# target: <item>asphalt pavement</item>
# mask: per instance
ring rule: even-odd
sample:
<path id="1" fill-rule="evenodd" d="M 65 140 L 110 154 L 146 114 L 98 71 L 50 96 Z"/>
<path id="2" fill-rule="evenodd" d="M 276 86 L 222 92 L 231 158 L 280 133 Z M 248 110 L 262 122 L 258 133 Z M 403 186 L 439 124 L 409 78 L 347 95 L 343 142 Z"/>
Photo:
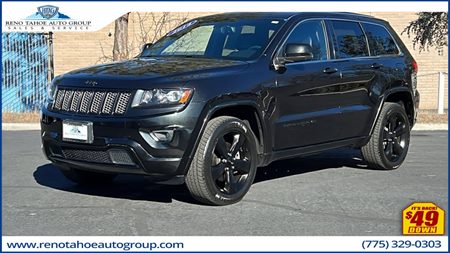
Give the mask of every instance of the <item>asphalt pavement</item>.
<path id="1" fill-rule="evenodd" d="M 172 186 L 152 184 L 145 177 L 121 175 L 109 186 L 81 187 L 64 178 L 58 170 L 45 159 L 41 151 L 39 131 L 2 131 L 2 235 L 42 236 L 47 235 L 138 235 L 143 236 L 166 235 L 382 235 L 401 235 L 401 210 L 416 201 L 433 202 L 447 210 L 448 202 L 448 131 L 413 131 L 410 149 L 406 162 L 399 169 L 392 171 L 369 170 L 361 160 L 359 152 L 351 149 L 341 149 L 303 158 L 280 161 L 259 169 L 256 180 L 246 197 L 238 204 L 222 207 L 212 207 L 199 204 L 192 199 L 184 186 Z"/>

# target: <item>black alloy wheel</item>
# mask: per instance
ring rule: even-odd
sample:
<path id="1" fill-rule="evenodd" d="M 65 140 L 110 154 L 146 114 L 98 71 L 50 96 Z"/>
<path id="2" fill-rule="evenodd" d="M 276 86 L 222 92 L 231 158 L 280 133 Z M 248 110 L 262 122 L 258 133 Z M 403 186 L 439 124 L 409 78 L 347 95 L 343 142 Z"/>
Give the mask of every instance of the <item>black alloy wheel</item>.
<path id="1" fill-rule="evenodd" d="M 406 157 L 409 148 L 410 136 L 410 121 L 402 103 L 385 102 L 374 127 L 373 132 L 368 143 L 361 148 L 363 158 L 368 163 L 369 167 L 386 170 L 390 170 L 398 168 L 402 164 Z"/>
<path id="2" fill-rule="evenodd" d="M 257 166 L 257 140 L 248 123 L 234 117 L 226 116 L 220 116 L 209 121 L 203 133 L 191 164 L 186 176 L 186 184 L 192 196 L 201 202 L 214 205 L 226 205 L 235 203 L 241 200 L 248 191 L 252 184 L 256 174 Z"/>
<path id="3" fill-rule="evenodd" d="M 212 155 L 212 162 L 211 173 L 216 187 L 223 193 L 229 195 L 234 194 L 242 190 L 245 185 L 248 178 L 251 167 L 248 142 L 245 135 L 243 133 L 236 131 L 235 131 L 224 134 L 223 136 L 219 137 Z"/>
<path id="4" fill-rule="evenodd" d="M 407 129 L 406 119 L 399 113 L 395 113 L 390 115 L 384 127 L 383 136 L 383 140 L 384 152 L 387 159 L 392 162 L 395 162 L 402 157 L 405 150 L 405 146 L 408 144 L 409 136 L 409 129 Z"/>

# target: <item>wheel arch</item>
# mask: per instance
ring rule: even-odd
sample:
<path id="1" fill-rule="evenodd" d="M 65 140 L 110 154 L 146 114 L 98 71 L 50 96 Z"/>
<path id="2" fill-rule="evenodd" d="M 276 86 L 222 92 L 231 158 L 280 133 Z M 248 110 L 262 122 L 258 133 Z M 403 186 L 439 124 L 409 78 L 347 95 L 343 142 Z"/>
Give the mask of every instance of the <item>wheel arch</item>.
<path id="1" fill-rule="evenodd" d="M 197 131 L 193 130 L 193 136 L 195 136 L 191 141 L 190 147 L 186 149 L 186 151 L 181 161 L 179 170 L 185 174 L 186 174 L 190 166 L 193 157 L 198 147 L 199 141 L 205 129 L 208 122 L 215 117 L 224 116 L 232 116 L 248 122 L 249 125 L 256 137 L 258 143 L 257 147 L 257 151 L 259 159 L 258 163 L 262 162 L 262 157 L 264 152 L 265 134 L 266 130 L 263 122 L 262 113 L 259 105 L 256 100 L 248 99 L 239 100 L 234 99 L 226 101 L 218 103 L 211 103 L 206 105 L 198 121 Z"/>
<path id="2" fill-rule="evenodd" d="M 239 104 L 232 104 L 218 107 L 213 110 L 209 116 L 208 121 L 214 118 L 221 116 L 230 116 L 235 117 L 244 121 L 249 124 L 250 128 L 255 135 L 258 142 L 258 154 L 262 153 L 264 145 L 264 137 L 263 139 L 264 133 L 261 118 L 255 105 L 248 103 L 243 103 Z"/>
<path id="3" fill-rule="evenodd" d="M 379 107 L 375 118 L 372 124 L 369 136 L 369 139 L 372 134 L 376 123 L 380 115 L 381 110 L 386 102 L 392 102 L 401 104 L 405 108 L 411 127 L 415 124 L 415 110 L 414 101 L 412 93 L 408 88 L 404 87 L 399 87 L 387 91 L 384 95 Z"/>
<path id="4" fill-rule="evenodd" d="M 401 104 L 404 108 L 411 126 L 415 125 L 414 124 L 415 110 L 413 96 L 410 90 L 406 89 L 398 89 L 400 90 L 390 92 L 390 93 L 386 94 L 386 97 L 383 104 L 387 102 L 392 102 Z"/>

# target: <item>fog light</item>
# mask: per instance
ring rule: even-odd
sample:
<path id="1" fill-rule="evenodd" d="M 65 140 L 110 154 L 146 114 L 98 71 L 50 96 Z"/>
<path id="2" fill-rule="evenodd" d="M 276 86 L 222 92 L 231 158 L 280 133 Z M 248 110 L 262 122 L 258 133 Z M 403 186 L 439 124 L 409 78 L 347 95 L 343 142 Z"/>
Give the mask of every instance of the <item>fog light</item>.
<path id="1" fill-rule="evenodd" d="M 150 135 L 155 141 L 160 142 L 165 142 L 163 143 L 171 142 L 173 138 L 173 135 L 174 131 L 172 130 L 160 130 L 156 131 L 150 132 Z"/>
<path id="2" fill-rule="evenodd" d="M 170 147 L 168 146 L 174 145 L 177 139 L 176 137 L 175 128 L 171 129 L 167 129 L 157 130 L 154 131 L 141 129 L 139 132 L 140 134 L 143 138 L 152 148 L 159 149 L 166 149 Z"/>

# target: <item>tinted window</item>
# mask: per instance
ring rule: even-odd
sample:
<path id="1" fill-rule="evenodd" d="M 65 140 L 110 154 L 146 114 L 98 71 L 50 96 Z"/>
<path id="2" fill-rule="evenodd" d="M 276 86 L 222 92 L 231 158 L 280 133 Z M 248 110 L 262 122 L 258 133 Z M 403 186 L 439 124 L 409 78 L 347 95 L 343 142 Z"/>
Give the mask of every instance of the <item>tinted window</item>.
<path id="1" fill-rule="evenodd" d="M 322 24 L 322 21 L 318 20 L 307 21 L 303 22 L 296 27 L 289 36 L 285 44 L 289 44 L 293 43 L 300 44 L 306 44 L 310 45 L 313 50 L 313 60 L 327 60 L 327 50 L 325 36 L 324 32 L 324 28 Z"/>
<path id="2" fill-rule="evenodd" d="M 381 55 L 398 54 L 399 52 L 397 47 L 392 37 L 384 27 L 377 25 L 362 23 L 363 27 L 368 38 L 370 51 L 371 51 L 371 55 L 378 56 L 376 55 Z"/>
<path id="3" fill-rule="evenodd" d="M 240 28 L 238 27 L 233 28 L 235 32 L 228 34 L 225 39 L 225 44 L 222 51 L 221 55 L 224 57 L 233 56 L 233 57 L 244 58 L 249 57 L 256 52 L 253 50 L 246 50 L 249 48 L 258 49 L 262 49 L 261 43 L 265 43 L 268 42 L 273 34 L 274 30 L 266 30 L 266 28 L 257 27 L 253 25 L 245 25 Z"/>
<path id="4" fill-rule="evenodd" d="M 346 58 L 357 57 L 368 56 L 368 52 L 367 43 L 365 36 L 358 22 L 344 21 L 332 21 L 332 24 L 336 40 L 337 45 L 337 54 L 338 58 Z"/>
<path id="5" fill-rule="evenodd" d="M 163 57 L 184 56 L 206 58 L 211 58 L 237 60 L 251 60 L 257 58 L 264 50 L 277 30 L 282 26 L 283 20 L 263 19 L 253 19 L 245 20 L 231 19 L 227 20 L 219 19 L 218 20 L 204 19 L 190 21 L 170 32 L 142 53 L 141 57 L 152 57 L 156 56 Z"/>

